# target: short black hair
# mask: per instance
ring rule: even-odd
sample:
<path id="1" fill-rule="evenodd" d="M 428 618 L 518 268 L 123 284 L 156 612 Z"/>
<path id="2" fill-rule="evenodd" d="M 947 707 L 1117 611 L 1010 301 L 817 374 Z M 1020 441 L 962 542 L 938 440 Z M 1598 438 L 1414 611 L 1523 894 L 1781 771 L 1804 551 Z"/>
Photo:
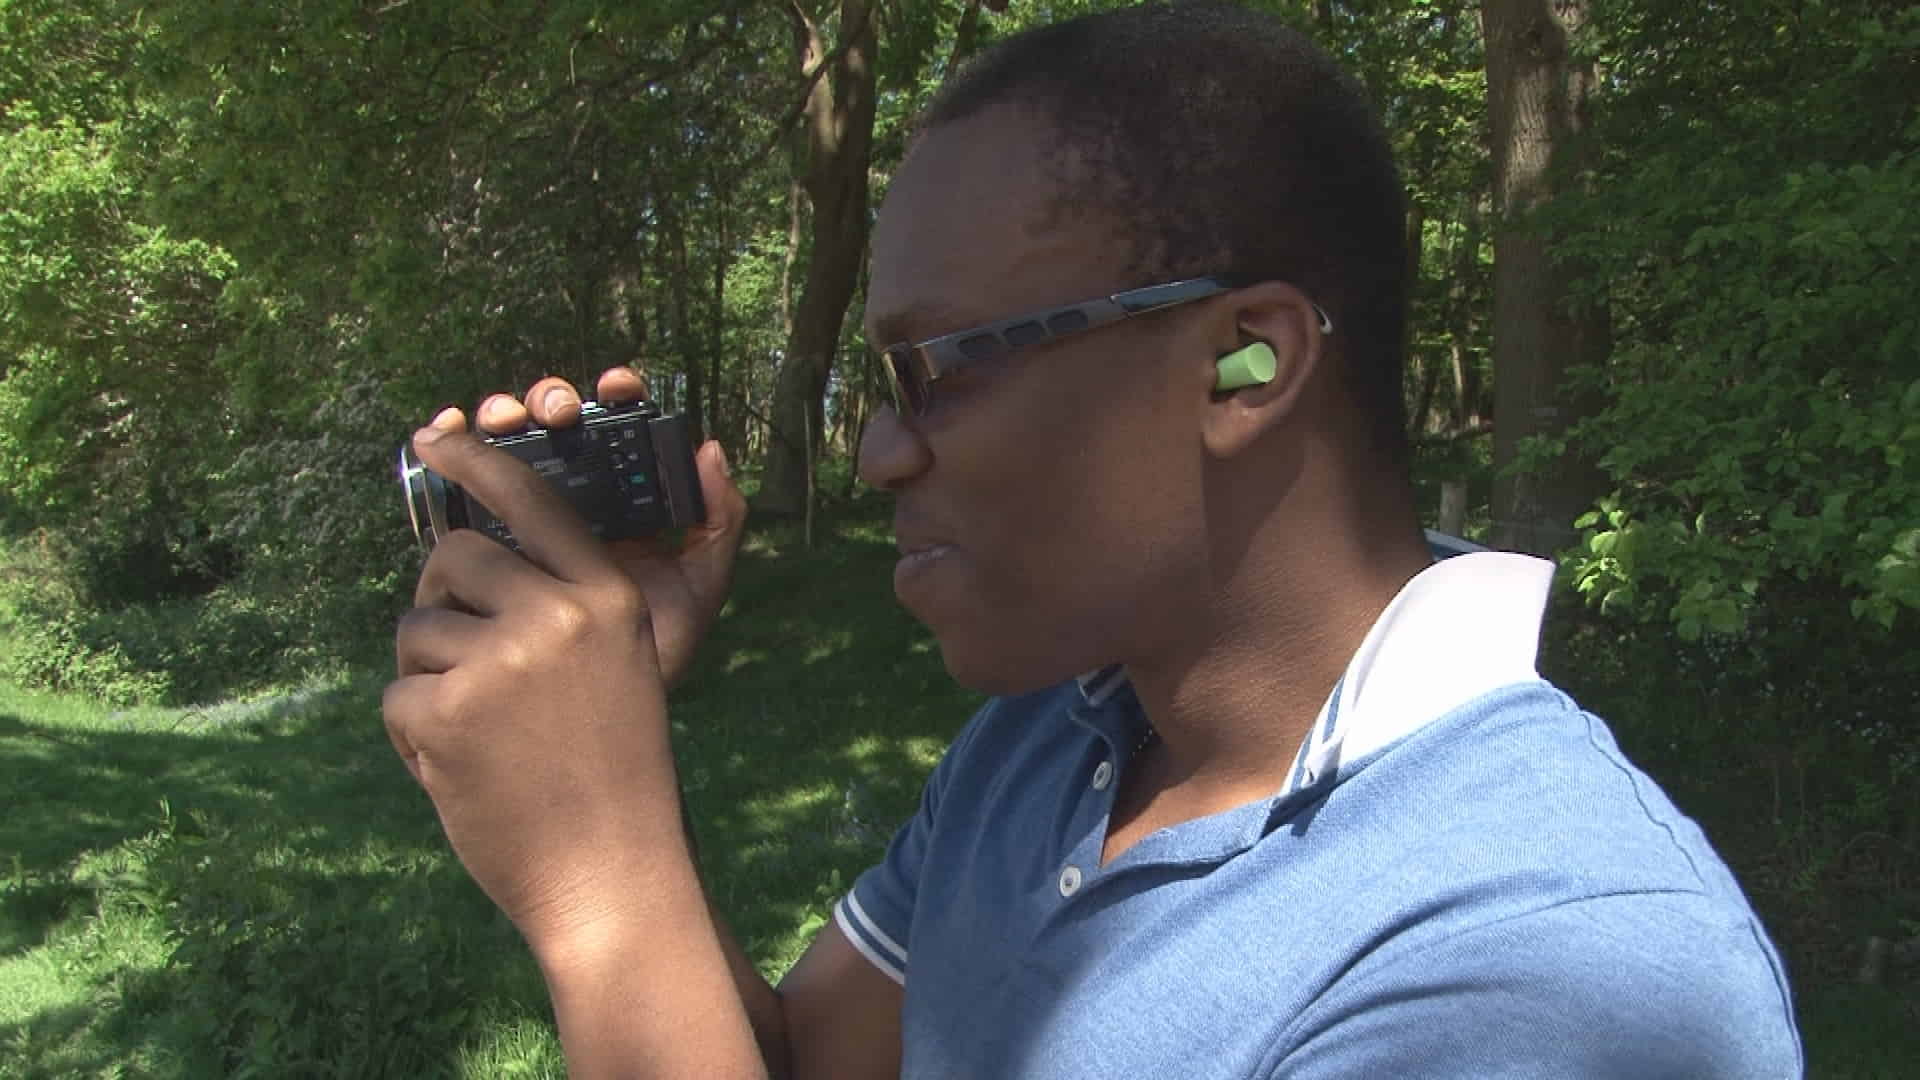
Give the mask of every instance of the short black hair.
<path id="1" fill-rule="evenodd" d="M 1344 381 L 1385 464 L 1403 468 L 1409 456 L 1402 385 L 1409 289 L 1403 191 L 1386 136 L 1362 87 L 1316 44 L 1271 16 L 1224 2 L 1146 5 L 1091 15 L 1021 33 L 983 51 L 944 84 L 918 120 L 923 133 L 1000 104 L 1033 109 L 1056 129 L 1057 144 L 1086 166 L 1072 170 L 1062 201 L 1104 215 L 1130 231 L 1137 284 L 1205 273 L 1294 283 L 1332 315 L 1344 369 Z"/>

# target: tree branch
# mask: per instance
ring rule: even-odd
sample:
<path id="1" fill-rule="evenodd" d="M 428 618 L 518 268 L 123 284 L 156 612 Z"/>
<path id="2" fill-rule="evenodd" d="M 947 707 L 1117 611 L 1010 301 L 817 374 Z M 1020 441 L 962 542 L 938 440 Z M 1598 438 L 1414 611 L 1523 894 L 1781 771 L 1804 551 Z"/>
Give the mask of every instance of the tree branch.
<path id="1" fill-rule="evenodd" d="M 825 72 L 842 58 L 863 31 L 872 11 L 871 7 L 862 12 L 861 20 L 855 23 L 850 31 L 843 33 L 841 42 L 822 58 L 804 77 L 797 101 L 776 124 L 766 143 L 745 161 L 746 168 L 756 166 L 777 148 L 784 137 L 804 113 L 813 89 Z M 813 24 L 795 0 L 790 0 L 790 9 L 805 30 L 812 31 Z"/>

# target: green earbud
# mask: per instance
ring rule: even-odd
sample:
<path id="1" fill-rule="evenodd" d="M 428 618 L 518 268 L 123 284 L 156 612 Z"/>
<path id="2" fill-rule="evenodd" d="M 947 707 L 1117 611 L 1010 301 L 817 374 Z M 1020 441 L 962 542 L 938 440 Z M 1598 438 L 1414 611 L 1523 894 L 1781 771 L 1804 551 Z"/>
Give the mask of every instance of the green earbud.
<path id="1" fill-rule="evenodd" d="M 1277 370 L 1275 354 L 1270 346 L 1263 342 L 1256 342 L 1219 358 L 1217 362 L 1217 377 L 1215 388 L 1216 392 L 1226 392 L 1246 387 L 1265 384 L 1274 378 Z"/>

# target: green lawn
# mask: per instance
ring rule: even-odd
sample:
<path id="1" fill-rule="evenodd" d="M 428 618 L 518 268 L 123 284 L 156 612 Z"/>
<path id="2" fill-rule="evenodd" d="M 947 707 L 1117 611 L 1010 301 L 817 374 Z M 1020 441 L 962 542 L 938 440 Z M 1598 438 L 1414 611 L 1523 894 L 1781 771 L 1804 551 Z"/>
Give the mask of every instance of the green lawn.
<path id="1" fill-rule="evenodd" d="M 195 710 L 110 710 L 0 685 L 0 782 L 9 809 L 0 821 L 0 1075 L 10 1077 L 280 1075 L 360 1077 L 559 1076 L 562 1070 L 538 976 L 513 933 L 447 855 L 430 807 L 391 753 L 377 714 L 382 672 L 303 688 L 293 700 Z M 807 554 L 783 531 L 750 539 L 733 599 L 673 711 L 711 888 L 750 951 L 769 973 L 789 965 L 850 879 L 878 855 L 894 823 L 912 811 L 924 775 L 978 701 L 947 681 L 930 640 L 890 599 L 892 548 L 879 524 L 848 524 Z"/>
<path id="2" fill-rule="evenodd" d="M 303 687 L 294 697 L 207 709 L 107 711 L 84 702 L 0 687 L 0 783 L 8 808 L 0 823 L 0 1075 L 11 1077 L 395 1076 L 561 1076 L 539 977 L 515 937 L 445 852 L 430 807 L 391 754 L 377 715 L 382 672 Z M 818 551 L 803 552 L 785 531 L 751 539 L 731 605 L 674 707 L 685 781 L 716 898 L 763 969 L 775 974 L 793 960 L 839 894 L 914 805 L 922 777 L 977 701 L 947 681 L 929 638 L 890 601 L 891 552 L 879 524 L 837 525 Z M 1799 987 L 1814 1076 L 1903 1077 L 1920 1054 L 1910 1000 L 1895 991 L 1837 985 Z"/>

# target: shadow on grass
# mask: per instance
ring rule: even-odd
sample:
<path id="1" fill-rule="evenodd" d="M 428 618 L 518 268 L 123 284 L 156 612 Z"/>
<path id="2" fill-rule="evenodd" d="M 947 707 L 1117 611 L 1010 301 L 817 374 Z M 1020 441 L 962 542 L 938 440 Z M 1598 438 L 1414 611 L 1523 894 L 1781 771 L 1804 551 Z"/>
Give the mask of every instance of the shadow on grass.
<path id="1" fill-rule="evenodd" d="M 547 1021 L 547 1003 L 536 971 L 512 932 L 449 856 L 430 807 L 393 755 L 379 722 L 376 678 L 294 714 L 212 724 L 206 714 L 134 714 L 75 723 L 0 712 L 0 779 L 13 805 L 0 827 L 0 850 L 14 861 L 0 896 L 0 980 L 6 971 L 45 970 L 39 1008 L 0 1020 L 6 1075 L 213 1075 L 260 1065 L 268 1075 L 418 1076 L 458 1074 L 461 1060 L 508 1025 Z M 732 601 L 671 707 L 683 777 L 711 890 L 755 960 L 773 977 L 789 964 L 856 873 L 877 859 L 893 828 L 914 809 L 923 777 L 979 700 L 950 683 L 926 634 L 891 600 L 892 547 L 871 514 L 828 523 L 815 550 L 802 551 L 790 526 L 760 533 L 741 560 Z M 116 954 L 115 933 L 146 944 Z"/>
<path id="2" fill-rule="evenodd" d="M 776 530 L 746 552 L 726 615 L 672 704 L 684 789 L 701 843 L 703 870 L 717 903 L 762 969 L 776 974 L 792 961 L 855 875 L 878 859 L 895 828 L 915 811 L 925 775 L 982 699 L 951 682 L 930 636 L 892 598 L 892 567 L 898 556 L 881 520 L 871 511 L 833 522 L 830 534 L 810 552 L 799 552 L 794 529 Z"/>

